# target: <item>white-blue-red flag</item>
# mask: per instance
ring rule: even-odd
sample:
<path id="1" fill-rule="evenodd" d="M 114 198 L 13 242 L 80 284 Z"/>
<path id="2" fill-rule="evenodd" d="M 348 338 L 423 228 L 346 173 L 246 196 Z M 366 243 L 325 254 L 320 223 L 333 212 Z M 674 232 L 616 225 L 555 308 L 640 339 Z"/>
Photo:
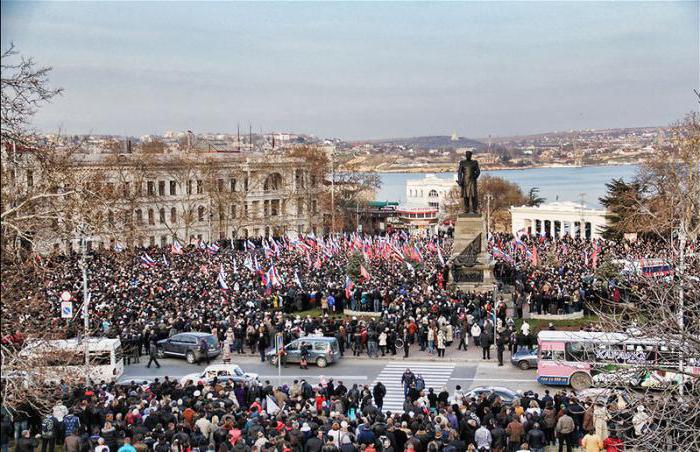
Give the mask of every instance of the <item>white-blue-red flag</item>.
<path id="1" fill-rule="evenodd" d="M 437 246 L 437 252 L 438 260 L 441 266 L 445 266 L 445 262 L 441 252 L 440 246 Z"/>
<path id="2" fill-rule="evenodd" d="M 156 263 L 148 254 L 144 254 L 144 255 L 140 257 L 142 264 L 148 267 L 152 267 L 156 265 Z"/>
<path id="3" fill-rule="evenodd" d="M 230 288 L 229 287 L 226 282 L 226 276 L 227 276 L 225 272 L 222 264 L 220 267 L 220 270 L 218 274 L 217 281 L 219 285 L 222 290 L 227 290 Z"/>
<path id="4" fill-rule="evenodd" d="M 183 254 L 183 251 L 182 246 L 179 241 L 175 240 L 171 246 L 171 254 Z"/>
<path id="5" fill-rule="evenodd" d="M 211 255 L 216 254 L 219 250 L 219 246 L 215 243 L 213 242 L 208 246 L 208 250 Z"/>

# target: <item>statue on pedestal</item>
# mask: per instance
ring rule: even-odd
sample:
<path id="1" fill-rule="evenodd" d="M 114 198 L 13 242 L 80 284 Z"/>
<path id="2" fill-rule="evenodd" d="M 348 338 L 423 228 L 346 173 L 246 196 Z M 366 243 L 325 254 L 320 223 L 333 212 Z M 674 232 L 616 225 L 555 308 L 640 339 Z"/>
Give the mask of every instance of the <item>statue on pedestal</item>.
<path id="1" fill-rule="evenodd" d="M 465 155 L 465 159 L 461 160 L 459 165 L 457 182 L 461 189 L 461 193 L 463 201 L 464 213 L 478 215 L 478 201 L 477 182 L 480 172 L 478 161 L 472 159 L 472 151 L 466 151 Z"/>

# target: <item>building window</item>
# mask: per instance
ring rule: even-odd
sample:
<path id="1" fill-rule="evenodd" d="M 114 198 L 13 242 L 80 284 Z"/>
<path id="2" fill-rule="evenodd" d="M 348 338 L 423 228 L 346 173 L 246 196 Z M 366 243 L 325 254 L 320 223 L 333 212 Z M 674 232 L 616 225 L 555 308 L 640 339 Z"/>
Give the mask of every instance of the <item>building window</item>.
<path id="1" fill-rule="evenodd" d="M 235 220 L 237 212 L 236 211 L 236 205 L 231 205 L 230 208 L 230 218 Z"/>
<path id="2" fill-rule="evenodd" d="M 217 191 L 219 192 L 223 192 L 224 190 L 224 180 L 222 179 L 217 179 Z"/>
<path id="3" fill-rule="evenodd" d="M 138 225 L 143 225 L 143 213 L 141 209 L 137 209 L 136 212 L 136 221 Z"/>
<path id="4" fill-rule="evenodd" d="M 169 180 L 169 194 L 172 196 L 177 195 L 177 185 L 175 180 L 171 180 L 170 182 Z"/>
<path id="5" fill-rule="evenodd" d="M 149 238 L 149 242 L 150 246 L 155 246 L 155 236 L 150 236 Z"/>
<path id="6" fill-rule="evenodd" d="M 249 214 L 249 204 L 246 202 L 244 205 L 244 217 L 247 218 L 248 218 Z"/>
<path id="7" fill-rule="evenodd" d="M 135 184 L 135 190 L 138 197 L 141 197 L 143 194 L 143 186 L 141 181 L 133 183 Z"/>
<path id="8" fill-rule="evenodd" d="M 433 189 L 429 191 L 428 196 L 428 197 L 433 198 L 434 198 L 439 196 L 437 190 Z"/>
<path id="9" fill-rule="evenodd" d="M 312 212 L 313 214 L 317 214 L 318 212 L 317 206 L 318 208 L 317 200 L 312 200 Z"/>
<path id="10" fill-rule="evenodd" d="M 165 208 L 160 208 L 159 213 L 159 220 L 160 224 L 165 224 L 166 222 L 166 215 Z"/>
<path id="11" fill-rule="evenodd" d="M 191 195 L 192 193 L 192 189 L 193 185 L 192 180 L 188 180 L 187 183 L 187 195 Z"/>
<path id="12" fill-rule="evenodd" d="M 313 188 L 317 187 L 318 183 L 316 174 L 312 174 L 311 177 L 311 187 Z"/>
<path id="13" fill-rule="evenodd" d="M 130 182 L 125 182 L 123 183 L 122 184 L 122 191 L 123 197 L 128 197 L 130 193 Z"/>
<path id="14" fill-rule="evenodd" d="M 304 214 L 304 203 L 303 199 L 299 198 L 298 200 L 297 198 L 297 215 L 300 216 Z"/>
<path id="15" fill-rule="evenodd" d="M 158 192 L 159 196 L 165 196 L 165 181 L 159 181 L 158 184 Z"/>
<path id="16" fill-rule="evenodd" d="M 33 187 L 33 171 L 31 170 L 27 170 L 26 176 L 27 178 L 27 185 L 29 188 Z"/>
<path id="17" fill-rule="evenodd" d="M 249 178 L 246 176 L 244 179 L 244 191 L 247 192 L 248 192 L 249 188 Z"/>
<path id="18" fill-rule="evenodd" d="M 260 202 L 258 201 L 253 201 L 252 208 L 252 216 L 255 218 L 259 217 L 260 213 Z M 255 236 L 258 236 L 257 232 Z"/>
<path id="19" fill-rule="evenodd" d="M 199 206 L 198 211 L 198 220 L 201 221 L 199 222 L 204 221 L 205 212 L 205 208 L 203 206 Z"/>
<path id="20" fill-rule="evenodd" d="M 147 181 L 147 195 L 150 196 L 154 196 L 155 194 L 155 185 L 154 181 Z"/>
<path id="21" fill-rule="evenodd" d="M 154 213 L 153 209 L 149 209 L 148 212 L 148 222 L 150 225 L 154 225 L 155 223 L 154 217 Z"/>
<path id="22" fill-rule="evenodd" d="M 160 237 L 160 246 L 164 248 L 165 247 L 166 247 L 168 242 L 167 240 L 167 236 L 164 235 Z"/>
<path id="23" fill-rule="evenodd" d="M 174 207 L 172 207 L 170 213 L 170 221 L 173 225 L 174 224 L 177 222 L 177 209 Z"/>
<path id="24" fill-rule="evenodd" d="M 297 189 L 301 189 L 305 188 L 304 179 L 304 171 L 300 169 L 296 169 L 295 172 L 295 184 Z"/>
<path id="25" fill-rule="evenodd" d="M 265 180 L 263 188 L 265 192 L 269 192 L 276 191 L 280 190 L 282 186 L 282 176 L 278 173 L 271 173 Z"/>
<path id="26" fill-rule="evenodd" d="M 277 216 L 279 215 L 280 205 L 280 201 L 279 199 L 275 199 L 270 201 L 270 215 L 273 216 Z"/>
<path id="27" fill-rule="evenodd" d="M 236 179 L 230 179 L 230 192 L 236 192 Z"/>
<path id="28" fill-rule="evenodd" d="M 428 205 L 433 208 L 439 208 L 439 203 L 437 202 L 429 202 Z"/>
<path id="29" fill-rule="evenodd" d="M 197 180 L 197 194 L 202 194 L 203 192 L 203 184 L 202 180 Z"/>
<path id="30" fill-rule="evenodd" d="M 111 210 L 109 211 L 108 212 L 108 222 L 110 226 L 114 226 L 115 222 L 114 221 L 114 214 Z"/>

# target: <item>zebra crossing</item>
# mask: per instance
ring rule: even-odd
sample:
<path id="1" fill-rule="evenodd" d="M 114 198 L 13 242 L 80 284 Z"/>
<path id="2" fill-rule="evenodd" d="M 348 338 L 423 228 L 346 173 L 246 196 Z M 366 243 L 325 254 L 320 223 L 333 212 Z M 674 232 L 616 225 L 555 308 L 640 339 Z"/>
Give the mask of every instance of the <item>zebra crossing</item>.
<path id="1" fill-rule="evenodd" d="M 382 411 L 403 412 L 403 406 L 405 399 L 401 378 L 406 369 L 411 369 L 414 375 L 421 375 L 425 382 L 426 392 L 429 387 L 434 388 L 435 392 L 439 393 L 442 387 L 446 386 L 455 368 L 456 363 L 414 362 L 393 362 L 385 365 L 381 372 L 378 375 L 373 385 L 379 380 L 386 386 L 386 393 L 383 403 Z"/>

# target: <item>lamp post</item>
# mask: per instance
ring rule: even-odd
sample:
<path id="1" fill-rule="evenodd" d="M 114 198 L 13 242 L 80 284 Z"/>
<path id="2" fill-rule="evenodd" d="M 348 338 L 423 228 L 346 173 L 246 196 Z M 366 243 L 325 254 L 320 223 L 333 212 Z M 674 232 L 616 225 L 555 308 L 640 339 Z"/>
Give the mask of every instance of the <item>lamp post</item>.
<path id="1" fill-rule="evenodd" d="M 90 365 L 89 348 L 89 343 L 88 343 L 90 332 L 89 312 L 90 296 L 88 289 L 87 258 L 87 246 L 86 225 L 82 223 L 78 225 L 81 249 L 81 256 L 79 264 L 82 272 L 83 300 L 83 312 L 84 330 L 83 337 L 85 369 L 86 373 L 86 385 L 90 385 L 90 378 L 88 370 Z"/>

